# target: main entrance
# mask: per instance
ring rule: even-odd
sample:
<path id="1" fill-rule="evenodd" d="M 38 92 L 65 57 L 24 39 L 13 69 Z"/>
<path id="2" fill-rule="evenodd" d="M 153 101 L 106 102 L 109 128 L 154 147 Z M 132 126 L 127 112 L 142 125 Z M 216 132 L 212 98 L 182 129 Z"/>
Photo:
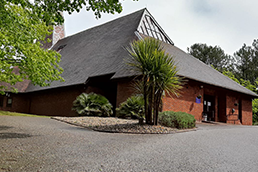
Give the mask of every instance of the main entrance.
<path id="1" fill-rule="evenodd" d="M 203 110 L 203 117 L 204 119 L 202 120 L 207 121 L 215 121 L 215 97 L 213 96 L 208 95 L 204 95 Z"/>

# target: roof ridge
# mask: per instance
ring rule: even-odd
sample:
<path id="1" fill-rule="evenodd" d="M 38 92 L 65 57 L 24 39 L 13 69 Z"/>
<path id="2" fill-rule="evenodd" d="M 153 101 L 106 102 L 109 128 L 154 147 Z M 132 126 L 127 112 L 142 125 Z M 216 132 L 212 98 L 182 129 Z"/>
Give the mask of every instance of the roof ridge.
<path id="1" fill-rule="evenodd" d="M 248 92 L 253 93 L 257 95 L 256 93 L 252 91 L 238 83 L 227 76 L 226 76 L 217 70 L 210 66 L 206 64 L 197 58 L 192 55 L 188 53 L 187 53 L 176 46 L 172 45 L 173 46 L 182 52 L 188 54 L 189 56 L 190 57 L 195 60 L 197 61 L 204 66 L 209 68 L 215 72 L 220 75 L 224 78 L 231 82 L 233 82 L 233 83 L 238 85 L 239 86 L 243 89 L 246 89 Z M 234 90 L 234 89 L 224 86 L 224 88 L 225 88 L 229 89 Z"/>
<path id="2" fill-rule="evenodd" d="M 142 8 L 144 9 L 141 9 L 131 13 L 129 13 L 120 17 L 118 17 L 114 19 L 98 25 L 88 28 L 84 30 L 68 36 L 59 40 L 56 44 L 61 40 L 77 35 L 90 30 L 95 29 L 98 27 L 100 27 L 109 23 L 113 22 L 117 20 L 120 20 L 131 15 L 133 15 L 137 13 L 142 11 L 142 15 L 146 9 L 147 11 L 147 8 Z"/>

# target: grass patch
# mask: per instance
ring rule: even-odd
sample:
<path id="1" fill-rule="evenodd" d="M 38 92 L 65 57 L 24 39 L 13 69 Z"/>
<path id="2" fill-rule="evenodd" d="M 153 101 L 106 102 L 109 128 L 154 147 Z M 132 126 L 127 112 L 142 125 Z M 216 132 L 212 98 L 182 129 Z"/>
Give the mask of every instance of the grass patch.
<path id="1" fill-rule="evenodd" d="M 45 116 L 35 115 L 20 113 L 5 111 L 0 111 L 0 116 L 4 116 L 2 115 L 9 116 L 19 116 L 34 117 L 38 117 L 51 118 L 49 116 Z"/>

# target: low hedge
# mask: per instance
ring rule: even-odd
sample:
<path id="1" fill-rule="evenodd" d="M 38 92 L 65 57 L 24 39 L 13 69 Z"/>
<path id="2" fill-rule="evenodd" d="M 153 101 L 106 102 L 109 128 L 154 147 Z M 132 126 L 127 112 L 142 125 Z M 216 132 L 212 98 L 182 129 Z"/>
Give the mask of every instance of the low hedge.
<path id="1" fill-rule="evenodd" d="M 193 115 L 183 112 L 166 111 L 159 113 L 159 122 L 161 125 L 173 128 L 181 129 L 194 128 L 195 126 L 195 121 L 196 121 Z"/>

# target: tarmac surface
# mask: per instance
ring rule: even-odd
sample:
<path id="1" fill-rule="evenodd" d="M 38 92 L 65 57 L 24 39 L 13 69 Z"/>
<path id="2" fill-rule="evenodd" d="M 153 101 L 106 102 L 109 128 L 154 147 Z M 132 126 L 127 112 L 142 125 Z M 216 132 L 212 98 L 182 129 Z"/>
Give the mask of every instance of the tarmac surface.
<path id="1" fill-rule="evenodd" d="M 202 171 L 257 171 L 258 167 L 258 128 L 251 126 L 222 125 L 218 124 L 198 124 L 198 129 L 195 131 L 171 134 L 136 134 L 106 133 L 93 131 L 71 125 L 47 118 L 25 117 L 0 116 L 0 171 L 95 171 L 160 171 Z"/>

